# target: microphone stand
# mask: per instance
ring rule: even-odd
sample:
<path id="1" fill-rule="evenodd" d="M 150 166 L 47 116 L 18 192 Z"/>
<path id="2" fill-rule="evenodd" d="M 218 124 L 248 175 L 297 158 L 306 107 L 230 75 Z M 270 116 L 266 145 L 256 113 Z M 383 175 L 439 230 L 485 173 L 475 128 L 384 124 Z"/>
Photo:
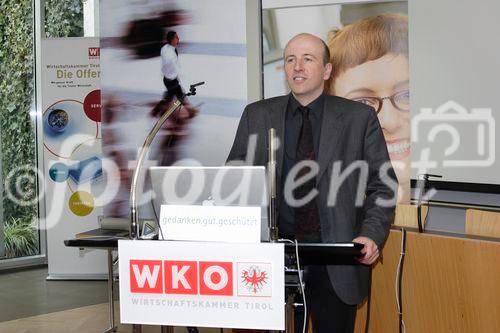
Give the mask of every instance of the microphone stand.
<path id="1" fill-rule="evenodd" d="M 278 229 L 276 217 L 276 158 L 275 135 L 275 128 L 270 128 L 268 132 L 268 138 L 269 142 L 268 151 L 268 168 L 269 198 L 269 204 L 268 209 L 269 221 L 268 225 L 270 232 L 270 241 L 275 243 L 278 239 Z"/>
<path id="2" fill-rule="evenodd" d="M 196 94 L 196 87 L 204 84 L 206 82 L 201 82 L 190 85 L 189 93 L 185 94 L 181 99 L 177 99 L 172 105 L 157 121 L 147 136 L 140 150 L 131 183 L 130 196 L 130 205 L 131 213 L 130 218 L 131 222 L 129 232 L 130 230 L 130 238 L 135 240 L 139 239 L 137 199 L 137 185 L 142 165 L 148 155 L 150 146 L 157 133 L 165 122 L 183 103 L 184 98 L 187 96 L 192 96 Z"/>
<path id="3" fill-rule="evenodd" d="M 417 187 L 418 191 L 417 212 L 417 219 L 418 229 L 419 233 L 423 233 L 425 230 L 424 228 L 424 224 L 422 220 L 422 208 L 421 210 L 423 197 L 425 195 L 425 191 L 427 187 L 429 180 L 429 178 L 433 177 L 434 178 L 442 178 L 442 176 L 441 175 L 429 174 L 419 174 L 418 176 Z M 428 197 L 427 200 L 429 200 Z"/>

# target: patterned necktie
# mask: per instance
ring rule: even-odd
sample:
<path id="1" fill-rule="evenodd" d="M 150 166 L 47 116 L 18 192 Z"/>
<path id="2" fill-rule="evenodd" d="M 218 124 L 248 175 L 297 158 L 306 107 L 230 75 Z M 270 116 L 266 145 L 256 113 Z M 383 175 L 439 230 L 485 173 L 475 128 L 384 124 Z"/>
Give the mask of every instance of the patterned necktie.
<path id="1" fill-rule="evenodd" d="M 313 136 L 312 131 L 312 127 L 311 122 L 309 116 L 310 109 L 306 107 L 299 107 L 299 111 L 301 112 L 302 120 L 302 124 L 297 146 L 296 157 L 297 162 L 304 160 L 315 160 L 314 151 Z"/>
<path id="2" fill-rule="evenodd" d="M 316 242 L 321 240 L 316 200 L 314 199 L 307 203 L 294 209 L 296 230 L 296 238 L 301 241 Z M 302 117 L 302 124 L 296 151 L 296 163 L 305 160 L 315 160 L 314 145 L 311 121 L 309 117 L 310 108 L 305 107 L 299 107 Z M 316 179 L 315 177 L 300 185 L 294 189 L 293 193 L 295 200 L 300 200 L 315 188 Z M 309 172 L 309 167 L 302 167 L 297 174 L 297 179 L 302 177 Z"/>

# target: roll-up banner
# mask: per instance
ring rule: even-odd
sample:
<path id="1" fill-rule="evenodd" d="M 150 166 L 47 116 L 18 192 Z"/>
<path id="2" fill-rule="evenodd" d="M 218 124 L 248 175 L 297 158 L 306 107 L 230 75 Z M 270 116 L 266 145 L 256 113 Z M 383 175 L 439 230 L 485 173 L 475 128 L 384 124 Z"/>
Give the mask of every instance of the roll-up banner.
<path id="1" fill-rule="evenodd" d="M 100 62 L 99 38 L 60 38 L 42 40 L 42 86 L 44 161 L 45 192 L 48 266 L 49 279 L 94 278 L 105 277 L 106 268 L 106 253 L 102 251 L 81 252 L 76 248 L 65 247 L 64 240 L 74 238 L 77 233 L 98 228 L 98 216 L 102 214 L 102 208 L 105 192 L 109 192 L 105 187 L 106 182 L 103 175 L 101 140 Z"/>

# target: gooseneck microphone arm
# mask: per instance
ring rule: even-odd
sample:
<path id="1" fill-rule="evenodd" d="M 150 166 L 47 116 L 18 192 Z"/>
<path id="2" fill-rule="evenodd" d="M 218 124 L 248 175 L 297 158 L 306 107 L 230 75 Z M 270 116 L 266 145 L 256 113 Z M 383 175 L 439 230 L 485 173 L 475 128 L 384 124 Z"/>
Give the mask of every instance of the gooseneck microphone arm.
<path id="1" fill-rule="evenodd" d="M 183 96 L 183 98 L 176 100 L 170 107 L 157 121 L 147 136 L 139 152 L 136 165 L 131 182 L 130 195 L 130 205 L 131 213 L 130 217 L 131 221 L 130 226 L 130 239 L 139 239 L 138 220 L 137 197 L 137 187 L 139 176 L 142 166 L 148 155 L 150 146 L 157 133 L 165 122 L 183 103 L 184 97 L 188 96 L 192 96 L 196 94 L 196 87 L 204 84 L 206 82 L 200 82 L 191 85 L 188 93 Z"/>
<path id="2" fill-rule="evenodd" d="M 270 128 L 268 132 L 268 139 L 269 143 L 268 148 L 268 173 L 269 195 L 269 203 L 268 210 L 269 221 L 268 225 L 270 233 L 270 242 L 276 242 L 279 238 L 278 234 L 278 229 L 276 217 L 276 151 L 275 132 L 275 128 Z"/>

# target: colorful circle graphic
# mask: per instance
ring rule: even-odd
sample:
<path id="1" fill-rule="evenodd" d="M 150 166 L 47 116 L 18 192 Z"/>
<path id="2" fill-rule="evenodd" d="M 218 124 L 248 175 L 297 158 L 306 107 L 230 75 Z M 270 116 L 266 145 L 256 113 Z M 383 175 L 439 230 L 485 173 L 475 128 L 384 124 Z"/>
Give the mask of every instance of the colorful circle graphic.
<path id="1" fill-rule="evenodd" d="M 92 120 L 97 122 L 101 122 L 101 94 L 100 90 L 94 90 L 91 92 L 85 97 L 83 105 L 85 114 Z"/>
<path id="2" fill-rule="evenodd" d="M 49 124 L 50 128 L 56 132 L 63 132 L 68 124 L 69 122 L 69 117 L 68 113 L 64 110 L 60 109 L 55 109 L 51 111 L 50 112 L 47 118 L 48 126 Z"/>
<path id="3" fill-rule="evenodd" d="M 50 167 L 49 171 L 49 175 L 52 180 L 56 182 L 63 182 L 67 180 L 69 175 L 69 170 L 67 165 L 63 163 L 55 163 Z"/>
<path id="4" fill-rule="evenodd" d="M 77 191 L 70 196 L 69 203 L 69 208 L 74 215 L 81 216 L 87 216 L 93 211 L 94 207 L 94 199 L 92 195 L 88 192 L 84 191 Z"/>

